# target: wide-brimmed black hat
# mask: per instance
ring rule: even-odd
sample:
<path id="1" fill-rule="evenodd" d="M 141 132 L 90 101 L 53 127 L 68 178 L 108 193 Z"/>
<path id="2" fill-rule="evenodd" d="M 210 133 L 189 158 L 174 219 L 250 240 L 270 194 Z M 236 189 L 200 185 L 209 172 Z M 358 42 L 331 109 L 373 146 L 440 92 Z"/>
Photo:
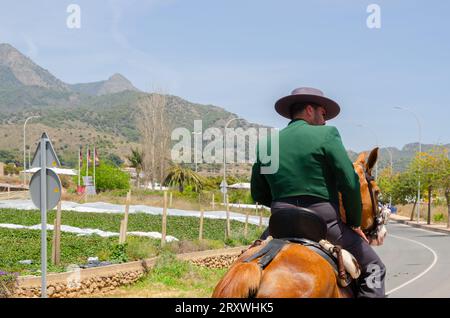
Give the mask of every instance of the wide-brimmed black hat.
<path id="1" fill-rule="evenodd" d="M 326 111 L 325 120 L 329 120 L 335 117 L 339 114 L 340 110 L 340 106 L 334 101 L 324 96 L 324 94 L 321 90 L 313 88 L 305 87 L 301 87 L 293 90 L 291 94 L 280 99 L 275 103 L 275 110 L 281 115 L 286 118 L 291 119 L 291 106 L 298 103 L 310 103 L 324 107 L 325 111 Z"/>

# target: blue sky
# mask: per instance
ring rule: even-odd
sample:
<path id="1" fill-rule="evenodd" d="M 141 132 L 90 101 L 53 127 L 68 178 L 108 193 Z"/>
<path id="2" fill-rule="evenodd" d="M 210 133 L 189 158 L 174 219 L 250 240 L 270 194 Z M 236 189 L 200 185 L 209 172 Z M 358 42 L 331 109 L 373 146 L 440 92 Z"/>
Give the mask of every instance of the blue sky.
<path id="1" fill-rule="evenodd" d="M 414 116 L 405 111 L 393 110 L 394 105 L 408 108 L 420 118 L 423 143 L 450 143 L 450 18 L 450 2 L 441 0 L 422 1 L 410 0 L 311 0 L 307 1 L 281 0 L 180 0 L 76 1 L 48 0 L 31 2 L 0 0 L 0 42 L 10 43 L 63 81 L 73 83 L 103 80 L 119 71 L 139 88 L 148 91 L 158 88 L 193 102 L 218 105 L 250 121 L 282 128 L 288 123 L 273 110 L 274 101 L 300 86 L 318 87 L 342 106 L 341 116 L 327 123 L 338 127 L 346 147 L 359 152 L 375 145 L 399 147 L 418 140 L 418 129 Z M 68 5 L 73 3 L 81 6 L 81 29 L 69 29 L 66 25 Z M 379 4 L 381 11 L 381 29 L 369 29 L 366 24 L 368 4 Z"/>

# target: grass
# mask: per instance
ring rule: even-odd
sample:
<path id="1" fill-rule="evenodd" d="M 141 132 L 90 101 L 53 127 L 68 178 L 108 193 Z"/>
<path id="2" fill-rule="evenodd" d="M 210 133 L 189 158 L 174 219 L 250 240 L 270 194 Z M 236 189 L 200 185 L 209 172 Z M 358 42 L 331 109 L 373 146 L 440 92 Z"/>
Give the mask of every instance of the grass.
<path id="1" fill-rule="evenodd" d="M 160 246 L 160 240 L 141 237 L 127 236 L 126 259 L 130 261 L 155 256 L 164 252 L 179 253 L 220 248 L 231 246 L 247 245 L 257 238 L 261 232 L 257 226 L 249 225 L 248 239 L 243 237 L 244 224 L 233 220 L 231 226 L 233 236 L 225 241 L 225 220 L 204 219 L 204 241 L 198 241 L 199 219 L 194 217 L 181 217 L 169 216 L 167 220 L 167 234 L 177 237 L 180 241 L 168 243 L 162 250 Z M 18 272 L 22 274 L 36 274 L 40 267 L 40 231 L 34 230 L 18 230 L 0 228 L 0 270 Z M 61 237 L 61 266 L 54 266 L 50 264 L 52 239 L 53 231 L 48 231 L 47 238 L 49 272 L 62 272 L 69 264 L 85 264 L 88 257 L 97 256 L 100 261 L 111 261 L 114 252 L 117 248 L 118 237 L 104 238 L 96 235 L 84 236 L 62 232 Z M 85 228 L 96 228 L 106 231 L 119 232 L 120 221 L 124 216 L 120 214 L 86 213 L 68 211 L 62 211 L 62 224 Z M 40 223 L 40 211 L 33 210 L 0 209 L 0 223 L 10 223 L 24 225 L 34 225 Z M 139 213 L 129 215 L 129 224 L 128 231 L 161 232 L 161 216 Z M 53 223 L 56 211 L 49 211 L 48 216 L 48 223 Z M 33 260 L 33 265 L 22 265 L 17 262 L 27 259 Z"/>
<path id="2" fill-rule="evenodd" d="M 96 228 L 105 231 L 119 232 L 120 226 L 120 222 L 123 218 L 123 214 L 115 213 L 88 213 L 69 211 L 62 211 L 61 216 L 61 221 L 63 225 L 68 225 L 83 228 Z M 167 216 L 167 234 L 175 237 L 180 240 L 194 240 L 198 238 L 199 224 L 199 218 L 195 217 L 171 216 Z M 0 223 L 10 223 L 30 226 L 40 223 L 40 211 L 34 210 L 0 209 Z M 161 232 L 162 224 L 161 216 L 142 213 L 129 214 L 128 231 Z M 226 220 L 204 218 L 203 237 L 212 240 L 225 240 L 225 228 Z M 231 226 L 232 230 L 236 235 L 243 233 L 244 227 L 244 223 L 236 221 L 231 221 Z M 56 211 L 48 211 L 47 218 L 49 224 L 53 224 Z M 249 233 L 258 232 L 258 227 L 254 225 L 249 224 Z"/>
<path id="3" fill-rule="evenodd" d="M 177 260 L 173 254 L 167 253 L 163 253 L 159 258 L 154 268 L 151 269 L 147 275 L 143 277 L 135 284 L 128 286 L 122 287 L 104 296 L 105 297 L 164 297 L 168 298 L 183 297 L 190 297 L 202 298 L 211 297 L 214 288 L 217 283 L 225 273 L 227 269 L 211 269 L 204 267 L 194 265 L 186 261 Z"/>

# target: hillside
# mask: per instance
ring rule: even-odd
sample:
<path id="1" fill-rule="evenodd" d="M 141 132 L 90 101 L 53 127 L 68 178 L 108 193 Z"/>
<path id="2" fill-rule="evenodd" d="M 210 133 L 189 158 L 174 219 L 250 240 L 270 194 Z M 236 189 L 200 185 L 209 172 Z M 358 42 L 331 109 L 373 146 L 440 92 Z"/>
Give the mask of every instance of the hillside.
<path id="1" fill-rule="evenodd" d="M 49 72 L 35 63 L 9 44 L 0 44 L 0 137 L 0 150 L 9 151 L 20 159 L 23 123 L 29 115 L 41 115 L 39 119 L 33 119 L 27 126 L 27 140 L 35 140 L 32 130 L 36 127 L 41 131 L 48 131 L 51 138 L 62 142 L 61 156 L 74 160 L 79 145 L 92 144 L 96 143 L 102 151 L 119 156 L 123 159 L 128 155 L 130 146 L 135 145 L 139 140 L 139 132 L 136 126 L 136 105 L 139 97 L 145 94 L 134 87 L 132 83 L 121 74 L 114 74 L 107 80 L 90 83 L 68 84 L 58 79 Z M 194 120 L 201 119 L 203 123 L 203 129 L 214 126 L 223 127 L 226 121 L 237 116 L 220 107 L 193 103 L 176 96 L 167 95 L 167 117 L 172 129 L 178 127 L 183 127 L 192 130 Z M 260 126 L 243 120 L 234 123 L 241 127 Z"/>

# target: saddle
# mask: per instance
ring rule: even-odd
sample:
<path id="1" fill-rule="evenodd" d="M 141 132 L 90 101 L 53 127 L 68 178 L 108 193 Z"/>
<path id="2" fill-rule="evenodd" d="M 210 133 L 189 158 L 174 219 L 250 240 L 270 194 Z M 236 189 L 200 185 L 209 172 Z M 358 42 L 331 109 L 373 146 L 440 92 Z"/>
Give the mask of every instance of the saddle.
<path id="1" fill-rule="evenodd" d="M 270 239 L 263 243 L 265 246 L 253 255 L 243 260 L 245 263 L 259 258 L 258 265 L 263 269 L 267 266 L 285 245 L 291 243 L 299 244 L 304 246 L 315 252 L 325 259 L 332 267 L 336 275 L 338 283 L 341 287 L 347 287 L 353 280 L 358 278 L 361 272 L 358 263 L 352 254 L 339 246 L 334 245 L 326 240 L 327 228 L 325 221 L 310 210 L 305 208 L 294 208 L 290 209 L 284 209 L 273 213 L 269 221 L 269 229 Z"/>

